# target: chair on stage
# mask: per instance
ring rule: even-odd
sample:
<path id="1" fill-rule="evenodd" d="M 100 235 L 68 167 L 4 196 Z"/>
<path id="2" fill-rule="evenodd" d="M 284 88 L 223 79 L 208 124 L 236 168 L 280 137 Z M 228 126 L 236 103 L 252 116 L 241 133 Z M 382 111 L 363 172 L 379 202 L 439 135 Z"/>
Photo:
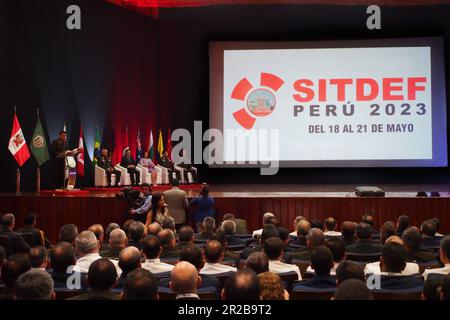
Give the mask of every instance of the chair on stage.
<path id="1" fill-rule="evenodd" d="M 140 172 L 140 176 L 141 184 L 143 183 L 147 183 L 151 185 L 158 185 L 162 184 L 162 169 L 156 165 L 154 169 L 157 173 L 157 176 L 156 181 L 157 182 L 153 181 L 152 182 L 151 173 L 149 173 L 147 168 L 139 164 L 135 168 Z"/>
<path id="2" fill-rule="evenodd" d="M 180 167 L 176 165 L 175 164 L 175 169 L 179 170 L 180 171 L 181 179 L 180 183 L 184 184 L 191 183 L 191 184 L 194 183 L 193 176 L 192 178 L 192 173 L 190 172 L 187 173 L 188 179 L 188 181 L 185 181 L 185 176 L 184 174 L 185 168 Z M 196 167 L 192 167 L 192 170 L 197 174 L 198 172 Z"/>
<path id="3" fill-rule="evenodd" d="M 169 181 L 169 176 L 168 169 L 162 166 L 158 165 L 156 166 L 155 166 L 161 173 L 161 179 L 160 184 L 169 184 L 170 180 Z"/>
<path id="4" fill-rule="evenodd" d="M 95 181 L 94 185 L 97 187 L 106 187 L 108 186 L 107 177 L 106 173 L 104 169 L 96 165 L 95 166 Z M 111 185 L 114 186 L 116 185 L 116 176 L 115 174 L 111 174 Z"/>
<path id="5" fill-rule="evenodd" d="M 118 165 L 115 166 L 115 169 L 121 172 L 120 185 L 123 186 L 130 186 L 131 184 L 131 179 L 130 175 L 127 170 L 127 169 L 118 164 Z"/>

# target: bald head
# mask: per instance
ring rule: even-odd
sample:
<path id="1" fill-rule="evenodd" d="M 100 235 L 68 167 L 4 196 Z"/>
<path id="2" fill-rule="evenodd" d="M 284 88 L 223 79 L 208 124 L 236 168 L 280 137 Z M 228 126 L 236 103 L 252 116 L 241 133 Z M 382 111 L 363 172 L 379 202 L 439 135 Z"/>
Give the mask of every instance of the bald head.
<path id="1" fill-rule="evenodd" d="M 197 293 L 197 288 L 200 284 L 201 280 L 198 274 L 198 272 L 194 265 L 188 262 L 184 261 L 180 261 L 172 270 L 171 274 L 171 278 L 170 287 L 178 294 Z"/>
<path id="2" fill-rule="evenodd" d="M 100 224 L 92 224 L 88 229 L 88 230 L 93 232 L 98 240 L 102 242 L 103 242 L 104 238 L 104 229 L 102 225 Z"/>
<path id="3" fill-rule="evenodd" d="M 132 271 L 140 267 L 141 265 L 141 256 L 140 252 L 136 247 L 132 246 L 128 247 L 127 247 L 120 252 L 119 257 L 119 261 L 118 265 L 122 271 L 122 275 L 125 276 Z"/>
<path id="4" fill-rule="evenodd" d="M 305 236 L 307 235 L 309 230 L 310 230 L 311 226 L 311 225 L 307 220 L 303 219 L 304 220 L 299 221 L 297 225 L 296 232 L 297 230 L 297 235 L 298 237 Z"/>
<path id="5" fill-rule="evenodd" d="M 346 221 L 342 223 L 341 230 L 342 236 L 345 238 L 351 238 L 354 236 L 357 223 L 355 222 L 350 221 Z"/>
<path id="6" fill-rule="evenodd" d="M 274 214 L 270 212 L 266 212 L 265 214 L 264 212 L 263 219 L 263 225 L 267 224 L 271 218 L 275 218 L 275 215 Z"/>
<path id="7" fill-rule="evenodd" d="M 163 247 L 175 247 L 176 241 L 175 235 L 171 229 L 164 229 L 158 233 L 157 236 L 160 240 Z"/>
<path id="8" fill-rule="evenodd" d="M 155 222 L 154 222 L 149 225 L 148 224 L 147 230 L 148 228 L 148 234 L 157 235 L 162 229 L 159 223 Z"/>
<path id="9" fill-rule="evenodd" d="M 122 229 L 114 229 L 110 234 L 110 245 L 113 247 L 118 247 L 125 248 L 127 245 L 127 240 L 128 240 L 125 233 Z"/>
<path id="10" fill-rule="evenodd" d="M 323 231 L 317 228 L 311 228 L 308 233 L 307 238 L 307 244 L 309 247 L 313 247 L 320 246 L 325 244 L 325 239 Z"/>
<path id="11" fill-rule="evenodd" d="M 400 245 L 405 246 L 404 241 L 399 237 L 395 235 L 394 235 L 387 238 L 385 243 L 396 243 Z"/>
<path id="12" fill-rule="evenodd" d="M 215 240 L 210 240 L 212 241 L 208 241 L 208 242 L 204 249 L 205 258 L 208 263 L 217 263 L 222 259 L 223 255 L 223 247 L 221 243 Z"/>

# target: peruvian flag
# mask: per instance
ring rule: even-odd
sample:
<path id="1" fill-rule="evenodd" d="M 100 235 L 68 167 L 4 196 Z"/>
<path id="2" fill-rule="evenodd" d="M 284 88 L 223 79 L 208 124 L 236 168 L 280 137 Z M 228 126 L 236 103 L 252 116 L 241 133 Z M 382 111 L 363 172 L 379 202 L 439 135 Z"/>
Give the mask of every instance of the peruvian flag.
<path id="1" fill-rule="evenodd" d="M 11 153 L 19 165 L 20 168 L 30 157 L 30 153 L 24 137 L 17 117 L 16 113 L 14 113 L 13 125 L 9 142 L 8 148 Z"/>
<path id="2" fill-rule="evenodd" d="M 80 126 L 80 132 L 78 149 L 79 151 L 76 156 L 77 162 L 76 167 L 77 175 L 82 176 L 84 176 L 84 149 L 82 126 Z"/>

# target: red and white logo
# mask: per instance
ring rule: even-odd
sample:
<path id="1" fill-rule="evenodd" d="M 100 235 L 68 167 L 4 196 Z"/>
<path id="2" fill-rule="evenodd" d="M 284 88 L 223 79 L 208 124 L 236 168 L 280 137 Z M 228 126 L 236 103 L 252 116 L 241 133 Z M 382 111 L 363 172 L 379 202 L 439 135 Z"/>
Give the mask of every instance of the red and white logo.
<path id="1" fill-rule="evenodd" d="M 246 77 L 240 80 L 235 86 L 231 95 L 231 98 L 245 102 L 246 106 L 233 113 L 235 119 L 244 129 L 251 129 L 254 125 L 257 118 L 270 115 L 274 110 L 276 106 L 276 101 L 275 94 L 280 88 L 284 84 L 284 80 L 273 74 L 262 72 L 260 76 L 260 86 L 255 88 Z"/>

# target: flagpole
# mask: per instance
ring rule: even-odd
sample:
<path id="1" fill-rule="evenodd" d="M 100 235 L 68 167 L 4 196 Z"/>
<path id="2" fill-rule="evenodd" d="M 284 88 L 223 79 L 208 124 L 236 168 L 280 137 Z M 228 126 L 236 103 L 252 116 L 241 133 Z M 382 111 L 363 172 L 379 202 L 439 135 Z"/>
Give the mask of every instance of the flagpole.
<path id="1" fill-rule="evenodd" d="M 16 194 L 19 194 L 20 192 L 20 167 L 18 167 L 16 171 Z M 15 116 L 16 114 L 16 106 L 13 107 L 14 113 Z"/>
<path id="2" fill-rule="evenodd" d="M 37 167 L 36 178 L 36 189 L 37 193 L 40 193 L 41 189 L 41 176 L 39 163 Z M 37 117 L 39 121 L 39 108 L 37 108 Z"/>

